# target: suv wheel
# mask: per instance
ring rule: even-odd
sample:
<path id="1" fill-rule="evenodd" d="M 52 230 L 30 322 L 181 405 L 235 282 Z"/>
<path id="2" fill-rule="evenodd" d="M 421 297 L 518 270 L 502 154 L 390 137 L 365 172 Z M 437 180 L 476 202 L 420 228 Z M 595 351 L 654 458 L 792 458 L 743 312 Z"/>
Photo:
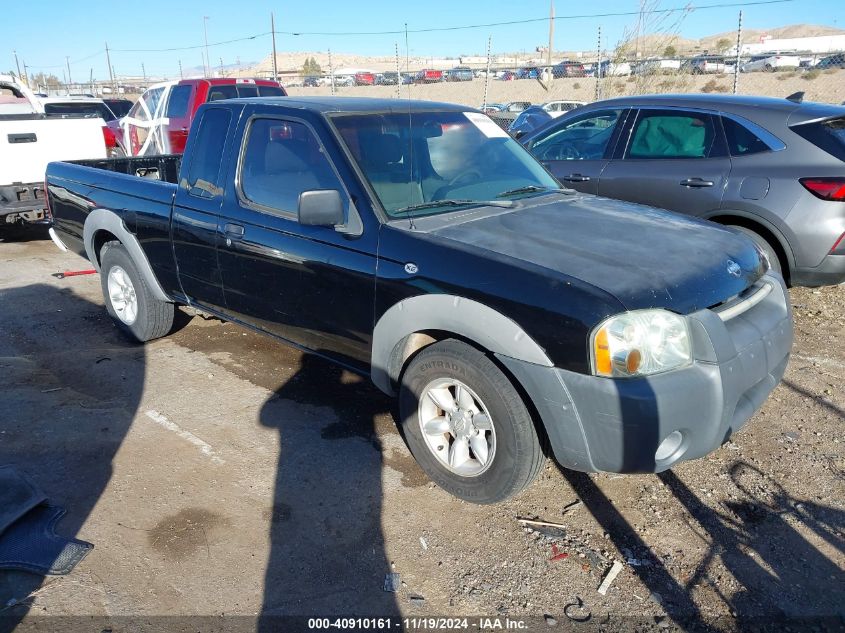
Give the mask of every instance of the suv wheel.
<path id="1" fill-rule="evenodd" d="M 504 373 L 482 352 L 460 341 L 448 339 L 427 347 L 410 362 L 402 376 L 399 406 L 404 436 L 412 453 L 425 472 L 441 487 L 455 496 L 474 503 L 487 504 L 504 500 L 521 491 L 533 481 L 545 460 L 533 421 L 519 393 Z"/>
<path id="2" fill-rule="evenodd" d="M 174 317 L 174 304 L 160 301 L 153 296 L 126 249 L 120 242 L 112 241 L 104 245 L 101 254 L 101 285 L 107 310 L 118 326 L 125 334 L 139 342 L 145 342 L 166 335 L 171 329 Z"/>

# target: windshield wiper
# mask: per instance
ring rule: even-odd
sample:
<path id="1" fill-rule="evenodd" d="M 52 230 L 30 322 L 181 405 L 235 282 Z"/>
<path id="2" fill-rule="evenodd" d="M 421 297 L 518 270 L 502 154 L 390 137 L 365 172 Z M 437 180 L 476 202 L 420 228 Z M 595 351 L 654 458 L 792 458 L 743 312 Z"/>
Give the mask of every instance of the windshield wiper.
<path id="1" fill-rule="evenodd" d="M 544 191 L 556 191 L 561 192 L 567 190 L 560 188 L 552 188 L 544 186 L 528 185 L 500 193 L 495 197 L 499 198 L 524 193 L 528 193 Z"/>
<path id="2" fill-rule="evenodd" d="M 393 213 L 403 213 L 417 210 L 440 207 L 441 206 L 460 206 L 471 205 L 484 206 L 511 207 L 513 203 L 511 201 L 493 200 L 450 199 L 444 199 L 412 205 L 395 210 Z"/>

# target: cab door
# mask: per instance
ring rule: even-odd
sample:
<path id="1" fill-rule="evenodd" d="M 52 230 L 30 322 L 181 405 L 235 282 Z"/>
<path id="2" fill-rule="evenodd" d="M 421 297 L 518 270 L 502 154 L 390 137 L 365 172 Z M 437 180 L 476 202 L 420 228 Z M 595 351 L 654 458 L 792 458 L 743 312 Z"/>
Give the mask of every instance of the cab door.
<path id="1" fill-rule="evenodd" d="M 648 205 L 697 216 L 704 216 L 710 211 L 720 209 L 722 197 L 731 171 L 731 163 L 718 117 L 707 112 L 677 108 L 642 108 L 633 116 L 624 136 L 629 139 L 626 146 L 619 151 L 603 172 L 598 191 L 600 195 Z"/>
<path id="2" fill-rule="evenodd" d="M 365 214 L 359 231 L 345 232 L 326 226 L 308 226 L 298 223 L 297 209 L 300 193 L 313 190 L 338 190 L 344 203 L 347 224 L 354 225 L 354 218 L 361 220 L 345 184 L 355 179 L 348 167 L 334 162 L 326 150 L 315 121 L 276 114 L 245 113 L 237 138 L 243 138 L 240 163 L 232 168 L 228 180 L 237 184 L 229 193 L 218 223 L 218 244 L 227 315 L 296 344 L 362 370 L 368 366 L 371 344 L 377 248 L 377 222 Z"/>
<path id="3" fill-rule="evenodd" d="M 619 108 L 595 110 L 564 115 L 526 145 L 529 150 L 552 174 L 563 186 L 594 194 L 598 192 L 599 180 L 613 153 L 627 110 Z"/>
<path id="4" fill-rule="evenodd" d="M 218 221 L 224 190 L 222 179 L 227 170 L 234 119 L 238 109 L 225 107 L 207 107 L 196 121 L 196 134 L 188 145 L 186 156 L 191 162 L 180 171 L 181 178 L 174 201 L 171 226 L 173 249 L 183 293 L 190 304 L 220 312 L 225 306 L 222 280 L 218 258 Z"/>

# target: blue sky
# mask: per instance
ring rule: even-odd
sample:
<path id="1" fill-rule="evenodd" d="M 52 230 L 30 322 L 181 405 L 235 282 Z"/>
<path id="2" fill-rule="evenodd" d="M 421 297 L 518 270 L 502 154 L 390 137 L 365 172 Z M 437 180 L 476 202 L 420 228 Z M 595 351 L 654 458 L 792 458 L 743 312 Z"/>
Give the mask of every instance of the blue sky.
<path id="1" fill-rule="evenodd" d="M 39 0 L 7 3 L 3 11 L 7 27 L 0 70 L 14 69 L 13 49 L 32 72 L 51 72 L 62 78 L 66 55 L 70 58 L 72 79 L 87 80 L 92 68 L 95 79 L 109 76 L 104 50 L 106 41 L 112 51 L 112 62 L 118 74 L 141 74 L 142 62 L 148 75 L 178 76 L 179 60 L 185 68 L 202 66 L 202 49 L 161 52 L 122 52 L 122 49 L 157 49 L 203 45 L 203 16 L 207 16 L 208 42 L 213 43 L 270 32 L 269 13 L 275 12 L 277 31 L 303 32 L 349 32 L 401 30 L 406 22 L 410 30 L 540 18 L 548 16 L 549 0 L 497 0 L 471 1 L 449 0 L 372 0 L 365 2 L 334 0 L 289 2 L 213 0 L 179 0 L 175 2 L 155 2 Z M 492 36 L 494 52 L 531 51 L 548 40 L 548 22 L 442 32 L 410 33 L 410 54 L 422 56 L 484 54 L 488 36 Z M 794 0 L 786 3 L 743 7 L 745 25 L 749 28 L 772 28 L 800 22 L 845 27 L 845 3 L 840 0 Z M 392 55 L 397 42 L 404 55 L 404 35 L 277 35 L 277 51 L 333 51 L 372 55 Z M 636 21 L 636 16 L 557 20 L 555 49 L 595 49 L 597 27 L 601 25 L 610 49 Z M 738 6 L 695 11 L 682 20 L 680 36 L 695 38 L 736 28 Z M 269 34 L 252 40 L 209 47 L 211 62 L 216 66 L 222 56 L 224 64 L 261 60 L 272 50 Z M 607 0 L 593 3 L 554 1 L 557 16 L 638 11 L 640 0 Z M 644 0 L 662 9 L 732 2 L 732 0 Z"/>

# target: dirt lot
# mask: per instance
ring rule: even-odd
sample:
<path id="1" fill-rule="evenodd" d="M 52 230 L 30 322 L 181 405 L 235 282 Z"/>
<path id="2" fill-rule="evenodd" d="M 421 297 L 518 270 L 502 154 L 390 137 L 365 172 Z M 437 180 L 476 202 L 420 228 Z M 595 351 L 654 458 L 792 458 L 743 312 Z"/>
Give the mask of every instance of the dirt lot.
<path id="1" fill-rule="evenodd" d="M 75 621 L 81 630 L 138 631 L 160 616 L 243 616 L 244 630 L 255 630 L 254 615 L 480 616 L 522 618 L 534 628 L 568 624 L 565 608 L 574 617 L 591 616 L 591 623 L 612 631 L 626 624 L 658 629 L 674 628 L 699 618 L 719 628 L 733 628 L 751 618 L 834 616 L 833 627 L 842 627 L 845 597 L 845 287 L 792 290 L 797 342 L 784 382 L 744 430 L 714 454 L 657 476 L 587 475 L 559 470 L 551 460 L 531 489 L 508 503 L 480 508 L 457 500 L 426 481 L 396 432 L 391 402 L 365 381 L 230 324 L 185 314 L 173 335 L 141 347 L 126 342 L 106 317 L 97 276 L 56 279 L 50 273 L 88 266 L 74 255 L 59 253 L 48 240 L 0 244 L 0 464 L 16 464 L 46 490 L 52 502 L 69 510 L 58 531 L 95 543 L 95 548 L 69 576 L 44 579 L 20 572 L 0 572 L 0 629 L 57 630 L 55 615 L 101 616 L 105 619 Z M 566 526 L 545 534 L 524 529 L 515 517 L 538 518 Z M 625 566 L 604 597 L 596 591 L 613 559 Z M 383 591 L 386 572 L 402 574 L 398 593 Z M 193 620 L 182 629 L 167 619 L 166 630 L 210 630 Z"/>

